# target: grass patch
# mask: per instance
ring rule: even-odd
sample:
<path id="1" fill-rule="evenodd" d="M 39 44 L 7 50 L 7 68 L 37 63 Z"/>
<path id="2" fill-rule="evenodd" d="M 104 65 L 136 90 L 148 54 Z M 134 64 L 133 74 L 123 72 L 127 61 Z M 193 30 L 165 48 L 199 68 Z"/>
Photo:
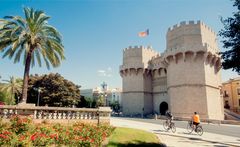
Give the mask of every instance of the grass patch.
<path id="1" fill-rule="evenodd" d="M 124 128 L 116 128 L 112 134 L 109 138 L 109 141 L 107 147 L 133 147 L 131 146 L 136 147 L 134 146 L 143 147 L 164 147 L 165 145 L 160 143 L 158 138 L 157 137 L 157 136 L 152 133 L 141 130 L 136 129 Z"/>

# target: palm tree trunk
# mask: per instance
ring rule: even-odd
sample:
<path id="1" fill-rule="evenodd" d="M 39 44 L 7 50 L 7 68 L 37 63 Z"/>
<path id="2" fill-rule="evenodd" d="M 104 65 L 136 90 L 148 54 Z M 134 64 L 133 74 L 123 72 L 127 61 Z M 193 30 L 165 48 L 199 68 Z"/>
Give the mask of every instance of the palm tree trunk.
<path id="1" fill-rule="evenodd" d="M 14 96 L 13 98 L 14 94 L 14 90 L 12 86 L 11 97 L 11 106 L 13 103 Z"/>
<path id="2" fill-rule="evenodd" d="M 32 55 L 33 47 L 30 47 L 30 50 L 27 55 L 25 65 L 24 77 L 23 84 L 22 94 L 21 103 L 26 103 L 27 99 L 28 83 L 29 77 L 30 67 Z"/>

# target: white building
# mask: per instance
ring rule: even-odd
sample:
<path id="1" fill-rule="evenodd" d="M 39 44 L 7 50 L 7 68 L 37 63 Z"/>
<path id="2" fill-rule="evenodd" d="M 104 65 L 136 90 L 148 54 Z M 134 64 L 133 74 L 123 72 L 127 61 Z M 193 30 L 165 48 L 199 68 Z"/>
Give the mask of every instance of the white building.
<path id="1" fill-rule="evenodd" d="M 97 98 L 101 95 L 104 95 L 102 96 L 106 97 L 106 102 L 107 106 L 113 102 L 118 102 L 121 106 L 121 96 L 122 90 L 119 88 L 108 88 L 107 85 L 104 85 L 105 88 L 97 87 L 93 89 L 81 89 L 81 95 L 85 97 L 92 98 Z"/>

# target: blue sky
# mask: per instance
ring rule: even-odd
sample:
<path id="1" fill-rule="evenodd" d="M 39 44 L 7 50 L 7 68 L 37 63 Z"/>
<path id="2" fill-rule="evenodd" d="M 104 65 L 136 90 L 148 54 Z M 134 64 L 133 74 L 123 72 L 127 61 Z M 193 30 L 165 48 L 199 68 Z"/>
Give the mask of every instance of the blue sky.
<path id="1" fill-rule="evenodd" d="M 22 1 L 18 0 L 0 0 L 0 16 L 1 18 L 7 15 L 19 15 L 23 16 L 23 6 L 32 7 L 36 9 L 43 10 L 51 17 L 49 24 L 55 26 L 63 36 L 63 43 L 65 47 L 65 53 L 66 59 L 60 67 L 47 70 L 47 68 L 35 66 L 30 72 L 32 74 L 43 74 L 52 72 L 54 73 L 58 72 L 67 79 L 72 81 L 76 84 L 80 85 L 84 88 L 92 88 L 100 85 L 104 81 L 111 87 L 121 87 L 121 78 L 119 74 L 119 67 L 122 63 L 122 50 L 128 46 L 141 45 L 150 45 L 159 52 L 164 52 L 166 45 L 165 37 L 168 28 L 182 21 L 195 20 L 201 20 L 209 26 L 217 33 L 223 26 L 220 21 L 219 16 L 226 17 L 231 16 L 236 9 L 232 5 L 232 1 L 228 0 L 28 0 Z M 23 77 L 24 67 L 22 63 L 13 64 L 13 61 L 0 58 L 0 74 L 4 80 L 10 76 Z M 222 72 L 222 80 L 225 81 L 238 75 L 230 70 L 229 70 Z M 145 38 L 138 38 L 137 33 L 148 28 L 151 34 Z M 223 51 L 222 45 L 220 42 L 218 47 Z"/>

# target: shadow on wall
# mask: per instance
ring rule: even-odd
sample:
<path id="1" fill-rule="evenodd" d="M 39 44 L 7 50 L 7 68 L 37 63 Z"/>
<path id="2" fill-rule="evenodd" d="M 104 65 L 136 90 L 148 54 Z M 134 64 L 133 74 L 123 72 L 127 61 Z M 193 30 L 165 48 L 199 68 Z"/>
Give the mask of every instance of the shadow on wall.
<path id="1" fill-rule="evenodd" d="M 107 145 L 109 146 L 124 147 L 167 147 L 165 144 L 161 143 L 148 143 L 140 141 L 134 141 L 137 143 L 131 144 L 133 143 L 124 144 L 111 142 Z"/>

